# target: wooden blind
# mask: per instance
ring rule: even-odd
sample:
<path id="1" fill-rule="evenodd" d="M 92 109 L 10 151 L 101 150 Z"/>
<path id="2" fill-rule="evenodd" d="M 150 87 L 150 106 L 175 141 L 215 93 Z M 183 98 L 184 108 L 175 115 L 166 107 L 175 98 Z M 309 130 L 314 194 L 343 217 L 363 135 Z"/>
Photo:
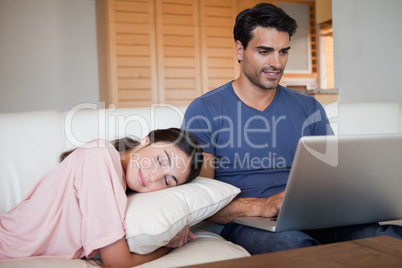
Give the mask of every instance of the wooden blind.
<path id="1" fill-rule="evenodd" d="M 236 1 L 230 0 L 205 0 L 200 2 L 200 14 L 202 23 L 201 32 L 202 65 L 203 93 L 220 86 L 235 78 L 239 75 L 239 65 L 234 56 L 234 50 L 233 29 L 235 17 L 237 13 L 237 5 Z"/>
<path id="2" fill-rule="evenodd" d="M 99 42 L 99 52 L 101 100 L 120 108 L 127 107 L 144 107 L 154 103 L 162 103 L 176 105 L 188 105 L 193 99 L 210 90 L 220 86 L 239 76 L 239 65 L 234 55 L 233 27 L 236 15 L 242 10 L 253 6 L 262 1 L 256 0 L 97 0 L 98 28 L 102 29 L 98 32 Z M 306 1 L 310 6 L 311 18 L 310 26 L 313 72 L 302 76 L 316 77 L 317 65 L 317 59 L 314 16 L 314 2 Z M 286 77 L 300 77 L 300 74 L 285 74 Z M 289 0 L 285 2 L 305 2 L 303 1 Z M 279 1 L 267 1 L 275 4 Z"/>
<path id="3" fill-rule="evenodd" d="M 107 58 L 107 69 L 106 73 L 100 72 L 100 75 L 107 75 L 109 79 L 108 84 L 108 103 L 113 104 L 120 108 L 127 107 L 137 107 L 146 106 L 153 102 L 157 102 L 156 52 L 155 47 L 154 5 L 153 1 L 141 0 L 105 0 L 106 16 L 106 38 L 107 46 L 106 50 Z"/>
<path id="4" fill-rule="evenodd" d="M 199 32 L 198 1 L 194 0 L 156 0 L 156 21 L 157 43 L 157 64 L 159 95 L 158 102 L 176 105 L 187 105 L 201 93 L 200 68 L 200 49 Z"/>
<path id="5" fill-rule="evenodd" d="M 264 1 L 254 0 L 237 0 L 239 3 L 239 12 L 245 9 L 250 8 L 251 8 L 256 5 L 262 2 L 271 3 L 275 5 L 277 5 L 277 1 L 273 0 Z"/>
<path id="6" fill-rule="evenodd" d="M 117 101 L 120 107 L 133 107 L 146 105 L 157 100 L 157 90 L 155 70 L 156 65 L 155 44 L 154 17 L 153 13 L 154 7 L 152 1 L 126 1 L 116 0 L 114 3 L 116 52 Z"/>

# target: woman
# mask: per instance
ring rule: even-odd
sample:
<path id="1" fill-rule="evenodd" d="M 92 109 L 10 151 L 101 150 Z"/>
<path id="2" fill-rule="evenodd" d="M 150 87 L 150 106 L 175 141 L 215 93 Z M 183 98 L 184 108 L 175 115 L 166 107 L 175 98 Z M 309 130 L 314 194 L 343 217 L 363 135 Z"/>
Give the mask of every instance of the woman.
<path id="1" fill-rule="evenodd" d="M 131 190 L 137 192 L 150 192 L 176 186 L 192 180 L 199 175 L 203 158 L 196 138 L 183 130 L 172 128 L 170 129 L 153 131 L 139 142 L 126 138 L 110 143 L 101 139 L 90 142 L 79 148 L 62 154 L 60 158 L 61 164 L 44 175 L 27 197 L 9 212 L 0 216 L 0 262 L 12 259 L 36 256 L 57 256 L 71 258 L 93 257 L 98 251 L 105 267 L 130 267 L 155 259 L 168 253 L 170 248 L 183 246 L 189 238 L 195 238 L 188 227 L 184 228 L 169 244 L 147 255 L 141 255 L 130 252 L 125 239 L 125 211 L 127 203 L 126 192 Z"/>

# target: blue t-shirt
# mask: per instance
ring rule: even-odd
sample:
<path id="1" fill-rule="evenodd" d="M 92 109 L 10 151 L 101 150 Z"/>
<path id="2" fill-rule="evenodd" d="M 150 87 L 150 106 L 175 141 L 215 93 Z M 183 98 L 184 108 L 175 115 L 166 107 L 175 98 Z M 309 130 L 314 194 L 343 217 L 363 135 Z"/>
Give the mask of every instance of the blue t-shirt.
<path id="1" fill-rule="evenodd" d="M 222 86 L 203 95 L 192 102 L 186 111 L 182 127 L 192 133 L 199 139 L 204 151 L 215 156 L 215 179 L 229 183 L 241 189 L 241 193 L 237 197 L 268 197 L 284 190 L 285 188 L 298 141 L 303 136 L 333 134 L 323 107 L 313 97 L 301 94 L 293 90 L 278 85 L 276 94 L 272 102 L 263 112 L 248 106 L 240 100 L 233 90 L 232 81 Z"/>

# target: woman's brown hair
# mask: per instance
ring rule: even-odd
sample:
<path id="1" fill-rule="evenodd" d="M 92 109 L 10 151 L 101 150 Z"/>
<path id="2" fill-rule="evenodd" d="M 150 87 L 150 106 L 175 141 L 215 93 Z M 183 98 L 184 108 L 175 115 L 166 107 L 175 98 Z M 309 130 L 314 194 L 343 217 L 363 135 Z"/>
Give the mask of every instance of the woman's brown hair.
<path id="1" fill-rule="evenodd" d="M 196 178 L 200 173 L 203 161 L 203 152 L 196 137 L 190 133 L 184 130 L 176 128 L 171 128 L 167 129 L 160 129 L 151 131 L 147 136 L 151 144 L 159 142 L 165 142 L 170 143 L 177 147 L 186 154 L 189 158 L 190 168 L 190 172 L 187 178 L 186 182 L 189 182 Z M 118 152 L 123 152 L 134 148 L 141 144 L 140 142 L 134 139 L 129 137 L 118 139 L 111 141 L 112 144 Z M 59 160 L 61 162 L 76 149 L 74 149 L 65 152 L 60 155 Z"/>

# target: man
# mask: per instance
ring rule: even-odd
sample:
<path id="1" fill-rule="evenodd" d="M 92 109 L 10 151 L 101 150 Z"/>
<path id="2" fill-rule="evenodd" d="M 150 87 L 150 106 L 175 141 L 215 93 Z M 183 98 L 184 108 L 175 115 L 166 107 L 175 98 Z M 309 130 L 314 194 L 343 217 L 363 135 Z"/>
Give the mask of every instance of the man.
<path id="1" fill-rule="evenodd" d="M 238 14 L 234 28 L 235 54 L 240 64 L 240 76 L 235 80 L 207 93 L 193 101 L 187 109 L 182 127 L 196 135 L 204 148 L 204 166 L 201 175 L 229 183 L 240 188 L 241 192 L 236 199 L 209 220 L 225 225 L 221 234 L 225 238 L 244 247 L 252 254 L 276 251 L 315 245 L 328 242 L 365 237 L 382 234 L 396 235 L 393 226 L 385 234 L 379 225 L 359 226 L 312 231 L 314 232 L 290 231 L 278 233 L 270 232 L 232 223 L 233 218 L 241 216 L 253 216 L 272 217 L 277 215 L 281 206 L 284 192 L 297 143 L 302 136 L 315 135 L 329 135 L 333 134 L 323 107 L 315 99 L 278 85 L 287 63 L 290 47 L 290 39 L 297 27 L 296 22 L 281 9 L 271 4 L 262 3 L 250 9 L 245 10 Z M 402 237 L 402 231 L 399 229 L 399 237 Z"/>

